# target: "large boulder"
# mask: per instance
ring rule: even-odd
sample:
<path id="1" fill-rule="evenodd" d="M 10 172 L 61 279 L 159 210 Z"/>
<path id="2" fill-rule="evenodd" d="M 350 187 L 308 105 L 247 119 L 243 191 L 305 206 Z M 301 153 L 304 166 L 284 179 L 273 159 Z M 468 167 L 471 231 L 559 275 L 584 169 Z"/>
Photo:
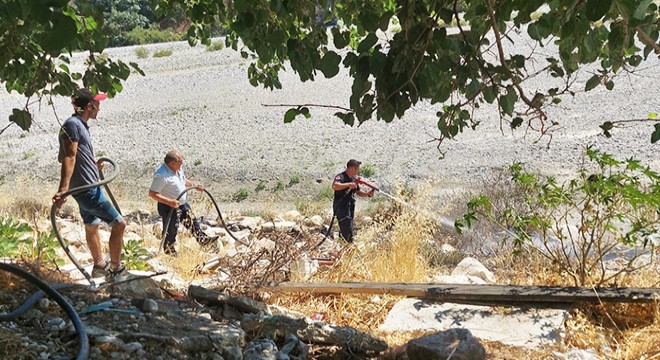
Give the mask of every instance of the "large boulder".
<path id="1" fill-rule="evenodd" d="M 482 279 L 487 283 L 495 283 L 496 281 L 495 275 L 476 259 L 471 257 L 467 257 L 461 261 L 451 273 L 452 276 L 457 275 L 474 276 L 478 277 Z"/>
<path id="2" fill-rule="evenodd" d="M 448 359 L 457 360 L 480 360 L 485 359 L 486 353 L 484 346 L 473 336 L 469 330 L 463 329 L 451 329 L 428 335 L 409 341 L 406 347 L 406 354 L 409 360 L 444 360 Z"/>

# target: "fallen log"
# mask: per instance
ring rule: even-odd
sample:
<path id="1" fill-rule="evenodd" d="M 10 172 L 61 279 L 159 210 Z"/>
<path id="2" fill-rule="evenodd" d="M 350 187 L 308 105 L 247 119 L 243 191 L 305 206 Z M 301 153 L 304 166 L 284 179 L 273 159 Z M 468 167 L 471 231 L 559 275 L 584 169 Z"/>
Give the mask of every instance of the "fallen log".
<path id="1" fill-rule="evenodd" d="M 439 301 L 480 305 L 485 304 L 495 305 L 544 304 L 564 304 L 582 302 L 598 303 L 603 302 L 634 303 L 650 303 L 660 299 L 660 288 L 625 288 L 613 287 L 601 288 L 558 286 L 525 286 L 503 285 L 453 284 L 421 284 L 399 283 L 304 283 L 287 282 L 260 287 L 259 291 L 270 292 L 300 292 L 320 294 L 374 294 L 381 295 L 386 294 L 427 299 Z"/>

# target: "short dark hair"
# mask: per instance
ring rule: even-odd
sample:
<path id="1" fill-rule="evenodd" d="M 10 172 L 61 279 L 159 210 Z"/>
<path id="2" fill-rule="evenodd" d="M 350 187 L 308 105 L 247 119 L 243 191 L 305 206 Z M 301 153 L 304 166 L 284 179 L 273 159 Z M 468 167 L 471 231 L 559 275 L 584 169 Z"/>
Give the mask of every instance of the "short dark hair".
<path id="1" fill-rule="evenodd" d="M 347 163 L 347 168 L 352 167 L 356 167 L 361 165 L 361 162 L 354 159 L 350 159 Z"/>
<path id="2" fill-rule="evenodd" d="M 83 108 L 87 106 L 90 102 L 95 101 L 100 101 L 106 99 L 107 95 L 102 93 L 95 94 L 86 88 L 82 88 L 75 91 L 74 95 L 72 97 L 72 104 L 78 107 Z"/>

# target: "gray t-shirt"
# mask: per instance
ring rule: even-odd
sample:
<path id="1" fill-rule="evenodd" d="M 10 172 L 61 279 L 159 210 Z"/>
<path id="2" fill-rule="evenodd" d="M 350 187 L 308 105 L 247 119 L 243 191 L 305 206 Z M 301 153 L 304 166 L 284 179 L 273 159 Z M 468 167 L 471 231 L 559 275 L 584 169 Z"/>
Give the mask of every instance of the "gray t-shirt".
<path id="1" fill-rule="evenodd" d="M 76 160 L 74 170 L 70 182 L 69 189 L 77 187 L 91 184 L 99 181 L 99 173 L 95 158 L 90 135 L 87 124 L 78 116 L 74 114 L 64 122 L 60 130 L 58 139 L 60 145 L 58 157 L 58 161 L 62 162 L 65 154 L 63 146 L 63 142 L 68 138 L 72 141 L 78 143 Z"/>

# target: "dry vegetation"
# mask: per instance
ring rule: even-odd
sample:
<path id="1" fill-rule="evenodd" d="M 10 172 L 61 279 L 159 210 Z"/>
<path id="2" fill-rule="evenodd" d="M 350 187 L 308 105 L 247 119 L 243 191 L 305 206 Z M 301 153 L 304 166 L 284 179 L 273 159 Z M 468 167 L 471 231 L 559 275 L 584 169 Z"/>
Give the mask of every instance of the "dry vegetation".
<path id="1" fill-rule="evenodd" d="M 437 250 L 442 243 L 451 243 L 460 249 L 469 247 L 474 249 L 478 236 L 487 236 L 489 228 L 483 227 L 466 239 L 443 231 L 427 216 L 433 207 L 430 199 L 425 195 L 428 191 L 422 187 L 413 192 L 408 189 L 397 193 L 415 208 L 381 203 L 373 209 L 374 224 L 360 228 L 355 245 L 347 246 L 337 254 L 333 266 L 322 266 L 311 282 L 428 282 L 431 275 L 440 272 L 448 273 L 465 254 L 460 251 L 451 255 L 440 255 Z M 611 304 L 577 306 L 566 323 L 566 334 L 564 343 L 551 348 L 536 350 L 512 347 L 493 342 L 484 341 L 490 359 L 551 359 L 553 350 L 561 351 L 574 347 L 586 349 L 593 348 L 600 354 L 613 359 L 660 359 L 660 303 L 647 305 Z M 381 336 L 394 348 L 423 333 L 381 334 L 377 329 L 393 306 L 400 298 L 384 294 L 380 296 L 360 295 L 341 295 L 279 294 L 270 296 L 267 301 L 331 323 L 350 326 Z M 247 291 L 250 284 L 286 279 L 288 275 L 281 267 L 316 243 L 316 238 L 309 234 L 302 233 L 292 236 L 276 233 L 274 239 L 277 245 L 273 250 L 225 260 L 234 264 L 229 271 L 234 291 Z M 495 249 L 490 249 L 486 264 L 503 284 L 544 285 L 567 285 L 566 279 L 554 271 L 551 263 L 530 251 L 513 257 L 510 247 L 503 245 Z M 18 196 L 0 196 L 0 214 L 29 219 L 39 218 L 46 221 L 48 210 L 42 204 L 49 204 L 47 194 L 31 191 Z M 194 239 L 184 232 L 179 238 L 179 258 L 162 257 L 164 261 L 188 281 L 199 276 L 197 267 L 210 258 L 209 253 L 200 253 Z M 618 278 L 616 286 L 657 287 L 660 282 L 660 274 L 657 269 L 648 268 Z M 492 187 L 498 201 L 508 202 L 513 195 L 500 188 Z M 255 263 L 267 257 L 274 264 L 258 275 Z M 156 248 L 160 241 L 151 233 L 145 240 L 145 246 Z M 271 214 L 275 211 L 270 207 L 264 211 Z M 11 343 L 10 339 L 5 339 L 0 345 Z M 395 350 L 384 358 L 394 356 Z"/>

